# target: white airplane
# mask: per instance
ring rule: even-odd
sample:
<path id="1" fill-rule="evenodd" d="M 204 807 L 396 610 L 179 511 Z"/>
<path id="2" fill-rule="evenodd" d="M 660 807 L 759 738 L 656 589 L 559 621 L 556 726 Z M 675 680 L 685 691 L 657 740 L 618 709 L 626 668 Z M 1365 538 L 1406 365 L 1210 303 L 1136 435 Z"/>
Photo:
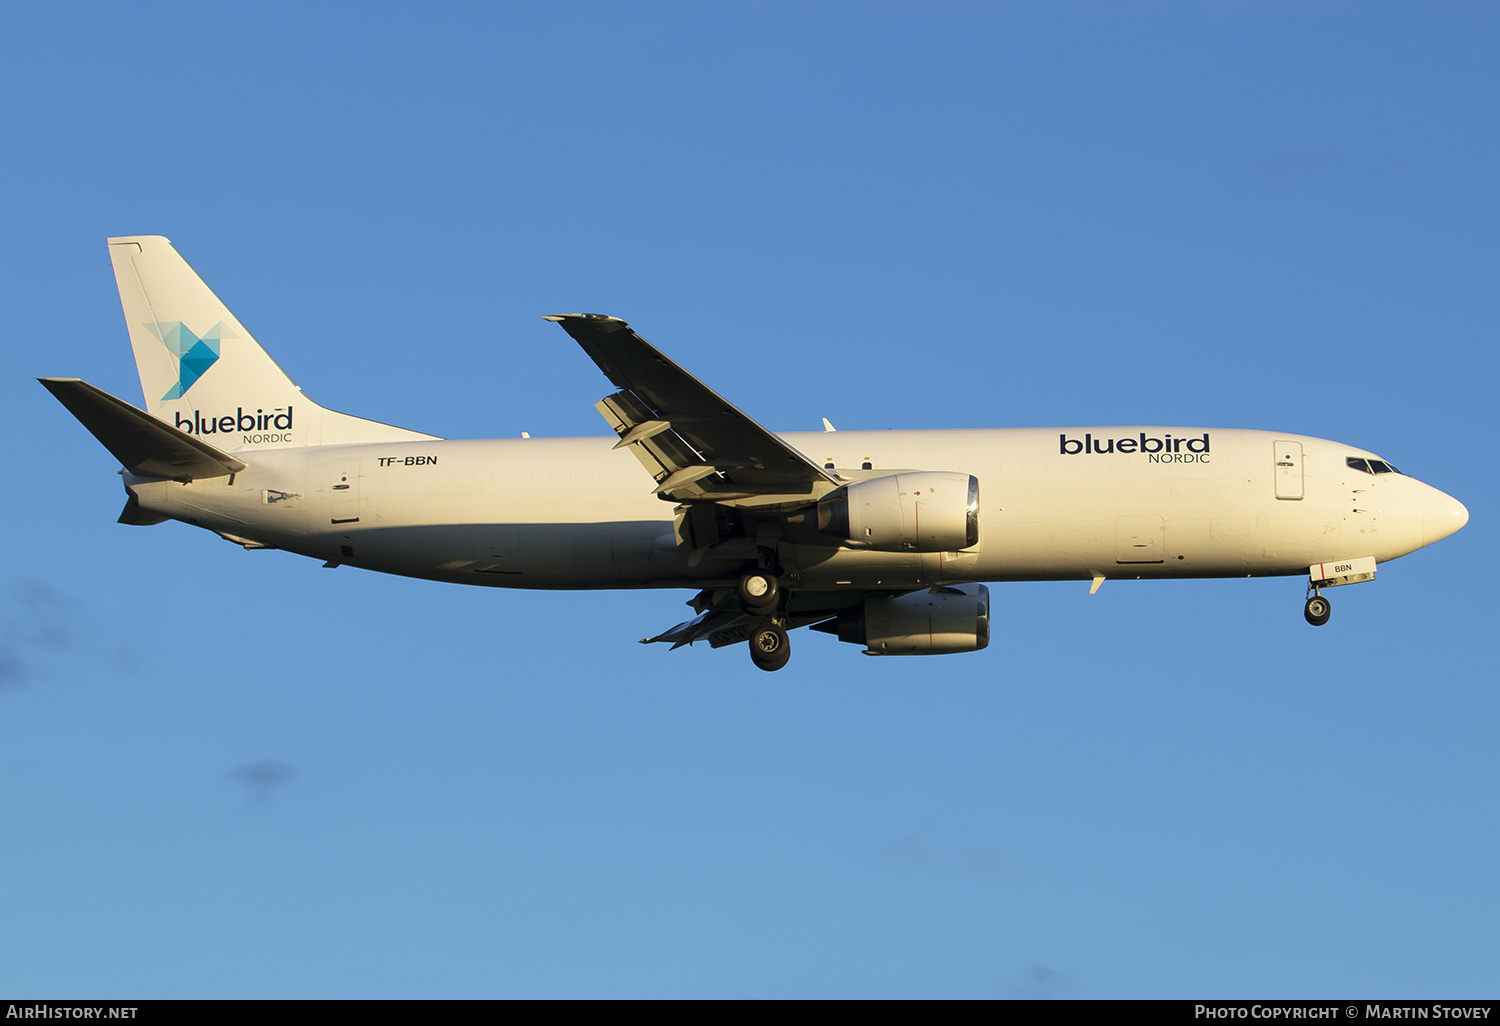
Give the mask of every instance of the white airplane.
<path id="1" fill-rule="evenodd" d="M 583 313 L 552 316 L 619 389 L 596 405 L 618 438 L 449 440 L 327 410 L 306 397 L 164 237 L 110 238 L 109 247 L 148 413 L 73 377 L 41 381 L 119 461 L 128 498 L 120 523 L 150 525 L 173 519 L 204 528 L 248 549 L 279 548 L 340 565 L 458 583 L 530 589 L 693 588 L 695 617 L 643 642 L 732 644 L 747 641 L 754 665 L 775 671 L 789 659 L 788 630 L 810 625 L 876 655 L 921 655 L 983 650 L 989 639 L 987 582 L 1063 580 L 1148 579 L 1309 575 L 1304 617 L 1321 626 L 1331 613 L 1323 588 L 1372 580 L 1378 565 L 1451 535 L 1468 521 L 1465 506 L 1366 450 L 1309 436 L 1250 430 L 1142 426 L 856 432 L 772 434 L 697 380 L 614 317 Z"/>

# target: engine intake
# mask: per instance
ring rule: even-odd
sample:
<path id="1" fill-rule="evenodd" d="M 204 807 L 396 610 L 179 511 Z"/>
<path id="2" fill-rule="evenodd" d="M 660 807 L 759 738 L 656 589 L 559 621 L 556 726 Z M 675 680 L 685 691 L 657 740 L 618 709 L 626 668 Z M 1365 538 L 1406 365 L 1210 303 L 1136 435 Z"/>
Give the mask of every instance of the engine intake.
<path id="1" fill-rule="evenodd" d="M 818 506 L 818 530 L 868 548 L 886 551 L 953 551 L 971 547 L 979 541 L 979 487 L 977 477 L 956 472 L 914 472 L 858 481 L 821 500 Z"/>
<path id="2" fill-rule="evenodd" d="M 966 584 L 911 593 L 894 597 L 869 597 L 853 610 L 842 613 L 837 619 L 816 625 L 812 629 L 836 635 L 840 641 L 864 645 L 866 655 L 919 655 L 956 653 L 982 650 L 989 644 L 989 592 L 984 585 Z"/>

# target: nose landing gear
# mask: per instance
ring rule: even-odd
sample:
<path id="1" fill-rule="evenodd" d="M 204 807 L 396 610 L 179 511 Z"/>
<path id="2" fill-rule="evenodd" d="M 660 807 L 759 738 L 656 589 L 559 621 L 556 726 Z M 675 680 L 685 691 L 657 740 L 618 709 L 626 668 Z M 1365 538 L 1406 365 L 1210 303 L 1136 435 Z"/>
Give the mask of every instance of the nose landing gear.
<path id="1" fill-rule="evenodd" d="M 1331 614 L 1331 603 L 1321 596 L 1321 588 L 1360 583 L 1374 580 L 1376 573 L 1376 559 L 1372 556 L 1344 558 L 1338 561 L 1315 564 L 1309 567 L 1308 597 L 1305 604 L 1304 616 L 1308 623 L 1314 626 L 1321 626 L 1327 623 Z"/>

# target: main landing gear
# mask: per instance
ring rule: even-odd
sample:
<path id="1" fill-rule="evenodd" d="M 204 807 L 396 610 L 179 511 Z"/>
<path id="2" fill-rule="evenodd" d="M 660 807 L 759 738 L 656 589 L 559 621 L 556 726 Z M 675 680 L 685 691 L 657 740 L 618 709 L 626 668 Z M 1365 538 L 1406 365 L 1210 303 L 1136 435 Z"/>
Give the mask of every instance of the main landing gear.
<path id="1" fill-rule="evenodd" d="M 1314 589 L 1312 595 L 1305 601 L 1304 616 L 1308 623 L 1314 626 L 1321 626 L 1327 623 L 1331 615 L 1331 603 Z"/>
<path id="2" fill-rule="evenodd" d="M 764 671 L 777 671 L 786 665 L 790 657 L 790 644 L 783 617 L 778 615 L 781 596 L 774 573 L 766 569 L 759 569 L 742 574 L 736 585 L 736 593 L 741 609 L 746 615 L 765 619 L 752 630 L 749 640 L 750 655 L 755 666 Z"/>
<path id="3" fill-rule="evenodd" d="M 790 647 L 789 638 L 785 628 L 768 623 L 758 627 L 752 632 L 749 642 L 750 653 L 752 661 L 757 668 L 767 671 L 779 670 L 788 663 L 790 656 Z"/>
<path id="4" fill-rule="evenodd" d="M 776 578 L 769 570 L 758 570 L 742 575 L 737 584 L 736 593 L 742 609 L 746 614 L 754 616 L 771 616 L 776 610 L 779 599 L 779 591 Z"/>

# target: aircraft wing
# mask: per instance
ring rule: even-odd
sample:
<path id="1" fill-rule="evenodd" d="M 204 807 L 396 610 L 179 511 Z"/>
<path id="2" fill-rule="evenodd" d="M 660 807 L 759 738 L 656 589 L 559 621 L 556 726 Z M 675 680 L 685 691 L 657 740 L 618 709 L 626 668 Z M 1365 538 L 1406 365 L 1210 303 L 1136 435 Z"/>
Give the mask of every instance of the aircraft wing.
<path id="1" fill-rule="evenodd" d="M 596 406 L 620 438 L 617 447 L 629 447 L 655 479 L 659 497 L 679 502 L 732 502 L 746 506 L 808 503 L 839 486 L 838 480 L 732 405 L 636 334 L 624 320 L 599 314 L 564 314 L 543 318 L 561 324 L 620 391 L 601 400 Z"/>

